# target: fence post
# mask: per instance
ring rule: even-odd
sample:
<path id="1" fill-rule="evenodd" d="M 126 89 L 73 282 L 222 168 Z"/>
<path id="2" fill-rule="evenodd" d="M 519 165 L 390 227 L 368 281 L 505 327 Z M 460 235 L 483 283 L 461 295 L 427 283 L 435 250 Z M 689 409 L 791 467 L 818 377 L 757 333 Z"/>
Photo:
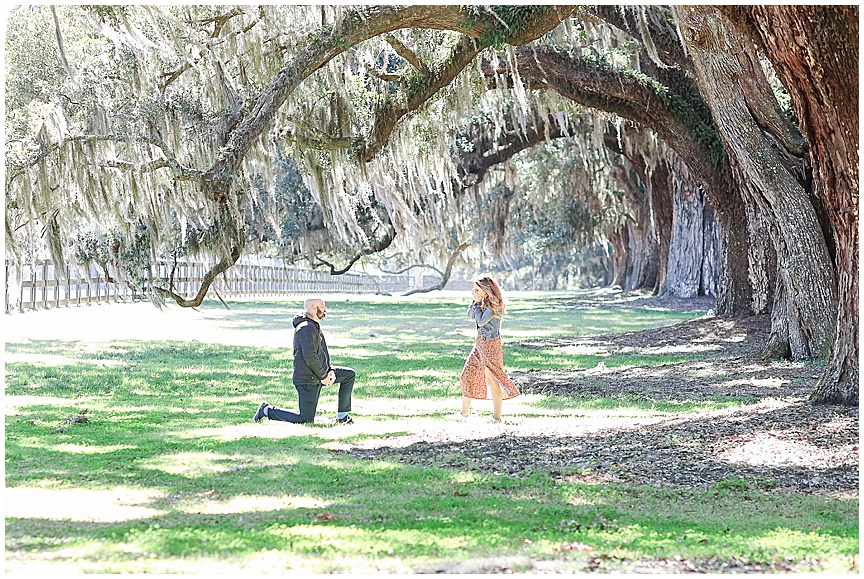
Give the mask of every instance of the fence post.
<path id="1" fill-rule="evenodd" d="M 59 307 L 60 303 L 60 297 L 59 299 L 60 291 L 60 279 L 58 278 L 56 264 L 54 267 L 54 308 Z"/>
<path id="2" fill-rule="evenodd" d="M 30 288 L 31 298 L 30 304 L 34 304 L 35 300 L 35 287 L 32 285 L 35 280 L 35 270 L 31 264 L 30 270 L 31 276 L 31 284 Z M 20 307 L 23 311 L 23 304 L 25 303 L 23 299 L 23 281 L 22 279 L 21 296 Z M 23 274 L 23 268 L 22 271 Z"/>
<path id="3" fill-rule="evenodd" d="M 43 261 L 42 268 L 42 307 L 47 309 L 48 305 L 47 298 L 47 282 L 48 264 L 47 260 Z"/>

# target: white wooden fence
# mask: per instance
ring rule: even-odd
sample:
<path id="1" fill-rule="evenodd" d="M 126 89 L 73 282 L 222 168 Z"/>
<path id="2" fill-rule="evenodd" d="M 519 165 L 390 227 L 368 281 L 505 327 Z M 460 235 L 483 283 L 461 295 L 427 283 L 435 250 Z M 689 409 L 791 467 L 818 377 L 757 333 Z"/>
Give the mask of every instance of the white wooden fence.
<path id="1" fill-rule="evenodd" d="M 238 263 L 219 276 L 210 288 L 207 296 L 215 298 L 214 289 L 222 298 L 240 296 L 261 297 L 313 293 L 391 294 L 407 291 L 413 287 L 414 278 L 409 274 L 387 275 L 373 275 L 349 272 L 336 277 L 325 271 L 297 268 L 291 265 L 269 265 Z M 23 268 L 20 283 L 14 284 L 15 268 L 7 261 L 5 272 L 5 311 L 58 307 L 103 302 L 132 301 L 143 298 L 139 289 L 124 284 L 107 281 L 104 272 L 95 266 L 83 269 L 69 265 L 63 275 L 58 276 L 52 261 L 45 260 Z M 197 292 L 202 278 L 210 267 L 201 263 L 178 263 L 174 272 L 174 292 L 191 298 Z M 165 262 L 157 264 L 156 273 L 158 278 L 168 280 L 173 265 Z"/>

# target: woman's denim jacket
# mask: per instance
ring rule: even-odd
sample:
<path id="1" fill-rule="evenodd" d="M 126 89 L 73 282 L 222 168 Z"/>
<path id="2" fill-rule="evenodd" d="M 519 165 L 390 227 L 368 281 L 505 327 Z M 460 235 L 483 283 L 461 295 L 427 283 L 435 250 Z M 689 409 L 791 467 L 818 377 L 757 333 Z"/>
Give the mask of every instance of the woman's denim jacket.
<path id="1" fill-rule="evenodd" d="M 482 340 L 487 341 L 499 337 L 502 318 L 501 314 L 495 316 L 492 307 L 483 308 L 478 302 L 473 302 L 467 310 L 468 318 L 475 321 L 479 329 Z"/>

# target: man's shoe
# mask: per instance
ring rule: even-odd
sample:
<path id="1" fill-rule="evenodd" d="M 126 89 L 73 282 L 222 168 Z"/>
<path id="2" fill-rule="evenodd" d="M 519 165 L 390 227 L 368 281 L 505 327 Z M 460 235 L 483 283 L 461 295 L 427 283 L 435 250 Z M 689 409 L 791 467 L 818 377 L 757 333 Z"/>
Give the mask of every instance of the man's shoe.
<path id="1" fill-rule="evenodd" d="M 265 409 L 270 405 L 265 402 L 260 404 L 260 405 L 253 417 L 253 422 L 258 423 L 266 416 Z"/>
<path id="2" fill-rule="evenodd" d="M 338 417 L 335 422 L 336 425 L 342 425 L 353 424 L 353 420 L 350 415 L 346 415 L 345 417 L 340 419 Z"/>

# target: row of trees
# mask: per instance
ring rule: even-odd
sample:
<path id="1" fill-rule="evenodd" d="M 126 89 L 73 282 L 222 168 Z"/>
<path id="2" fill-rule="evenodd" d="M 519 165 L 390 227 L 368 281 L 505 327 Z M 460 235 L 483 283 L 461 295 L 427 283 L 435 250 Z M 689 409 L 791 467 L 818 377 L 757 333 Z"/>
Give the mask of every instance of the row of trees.
<path id="1" fill-rule="evenodd" d="M 100 240 L 105 261 L 121 279 L 147 284 L 152 296 L 190 306 L 202 301 L 209 284 L 189 299 L 147 273 L 158 254 L 207 253 L 214 263 L 209 281 L 236 262 L 255 230 L 290 237 L 295 252 L 337 272 L 380 252 L 451 265 L 469 242 L 515 259 L 529 247 L 584 257 L 599 240 L 614 246 L 609 282 L 673 292 L 715 294 L 720 315 L 772 314 L 770 355 L 829 361 L 812 397 L 815 401 L 857 403 L 858 395 L 858 100 L 858 10 L 856 6 L 550 6 L 426 6 L 320 7 L 21 7 L 12 12 L 7 33 L 6 242 L 19 261 L 43 239 L 58 263 L 82 252 L 80 239 Z M 289 158 L 298 166 L 304 183 L 287 198 L 277 188 Z"/>

